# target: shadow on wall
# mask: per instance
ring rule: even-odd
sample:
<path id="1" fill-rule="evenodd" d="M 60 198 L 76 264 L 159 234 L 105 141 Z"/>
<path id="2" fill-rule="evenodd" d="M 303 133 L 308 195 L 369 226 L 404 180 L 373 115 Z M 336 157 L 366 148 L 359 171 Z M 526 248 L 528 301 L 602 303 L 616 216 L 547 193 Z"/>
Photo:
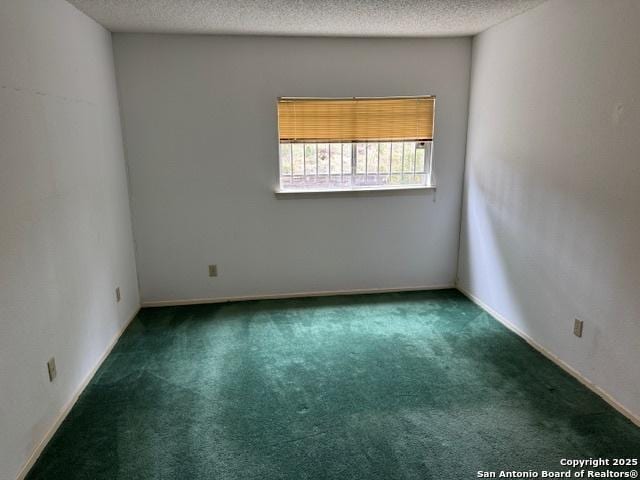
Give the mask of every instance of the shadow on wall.
<path id="1" fill-rule="evenodd" d="M 565 185 L 548 170 L 540 172 L 523 164 L 524 160 L 509 162 L 480 155 L 468 165 L 461 233 L 461 251 L 459 267 L 462 288 L 480 299 L 537 342 L 569 363 L 587 377 L 601 383 L 599 368 L 592 359 L 586 366 L 580 365 L 580 359 L 606 356 L 613 365 L 606 366 L 607 370 L 630 371 L 628 350 L 612 348 L 616 335 L 604 335 L 603 330 L 606 323 L 619 328 L 623 326 L 609 323 L 633 317 L 634 307 L 625 296 L 631 281 L 627 256 L 629 237 L 615 234 L 630 229 L 631 222 L 620 221 L 629 214 L 617 210 L 616 215 L 608 214 L 604 205 L 616 204 L 613 193 L 600 191 L 589 192 L 586 184 Z M 589 331 L 581 341 L 580 351 L 568 342 L 574 316 L 589 321 Z M 603 251 L 602 245 L 611 246 Z"/>
<path id="2" fill-rule="evenodd" d="M 461 235 L 460 240 L 461 248 L 459 262 L 459 275 L 464 278 L 461 288 L 480 299 L 488 305 L 495 306 L 498 295 L 509 300 L 510 305 L 508 318 L 526 319 L 521 302 L 512 286 L 516 272 L 509 266 L 504 243 L 510 240 L 514 245 L 518 245 L 514 238 L 508 239 L 502 234 L 505 230 L 497 210 L 487 199 L 490 189 L 480 182 L 476 186 L 475 167 L 469 164 L 464 194 Z M 483 278 L 490 271 L 491 279 Z M 526 326 L 521 326 L 522 330 L 528 331 Z M 489 284 L 489 288 L 482 287 Z"/>

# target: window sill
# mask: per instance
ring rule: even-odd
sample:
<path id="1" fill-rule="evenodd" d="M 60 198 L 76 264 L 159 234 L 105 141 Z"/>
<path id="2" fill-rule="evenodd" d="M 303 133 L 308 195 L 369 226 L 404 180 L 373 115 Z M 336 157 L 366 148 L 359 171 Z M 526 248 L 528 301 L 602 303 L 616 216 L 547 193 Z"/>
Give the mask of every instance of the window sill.
<path id="1" fill-rule="evenodd" d="M 331 194 L 355 194 L 359 193 L 372 194 L 379 192 L 398 193 L 410 191 L 409 192 L 436 190 L 435 183 L 434 185 L 404 186 L 395 186 L 373 187 L 367 186 L 363 187 L 345 188 L 319 189 L 304 189 L 306 190 L 284 189 L 276 188 L 275 191 L 276 196 L 290 196 L 310 194 L 314 195 Z"/>

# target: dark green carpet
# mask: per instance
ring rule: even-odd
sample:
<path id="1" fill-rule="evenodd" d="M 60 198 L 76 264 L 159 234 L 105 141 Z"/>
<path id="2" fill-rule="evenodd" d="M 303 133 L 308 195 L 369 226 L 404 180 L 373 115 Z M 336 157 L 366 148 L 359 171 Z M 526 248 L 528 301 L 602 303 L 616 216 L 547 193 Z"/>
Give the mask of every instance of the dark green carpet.
<path id="1" fill-rule="evenodd" d="M 597 397 L 454 290 L 443 291 L 264 301 L 142 310 L 116 346 L 32 470 L 29 479 L 397 479 L 475 479 L 477 470 L 516 469 L 560 469 L 560 458 L 637 457 L 640 452 L 640 430 Z"/>

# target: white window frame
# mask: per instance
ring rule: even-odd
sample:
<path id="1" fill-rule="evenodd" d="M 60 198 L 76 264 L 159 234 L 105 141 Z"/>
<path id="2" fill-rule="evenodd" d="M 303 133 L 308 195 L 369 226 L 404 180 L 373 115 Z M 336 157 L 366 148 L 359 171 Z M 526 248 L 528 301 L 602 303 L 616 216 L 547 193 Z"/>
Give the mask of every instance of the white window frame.
<path id="1" fill-rule="evenodd" d="M 319 143 L 315 145 L 329 145 L 328 168 L 328 173 L 318 174 L 318 147 L 316 147 L 315 174 L 306 174 L 307 161 L 306 156 L 307 147 L 311 143 L 299 143 L 302 147 L 304 153 L 303 164 L 305 171 L 301 174 L 294 174 L 293 161 L 293 142 L 279 142 L 278 136 L 278 185 L 275 190 L 277 194 L 294 194 L 336 192 L 380 191 L 399 190 L 427 190 L 436 188 L 433 155 L 435 136 L 432 140 L 423 142 L 404 142 L 400 141 L 390 142 L 347 142 Z M 357 153 L 358 145 L 365 145 L 365 181 L 371 176 L 376 176 L 379 182 L 381 176 L 388 176 L 390 181 L 392 176 L 401 176 L 403 180 L 406 174 L 413 175 L 414 179 L 419 175 L 423 175 L 423 181 L 419 183 L 404 183 L 372 184 L 358 184 L 357 177 L 363 173 L 357 173 L 358 160 Z M 301 184 L 300 188 L 283 184 L 283 177 L 288 177 L 294 184 L 294 177 L 316 177 L 316 184 L 319 176 L 326 176 L 330 185 L 332 175 L 343 177 L 348 175 L 350 179 L 349 185 L 334 185 L 322 186 Z M 343 173 L 345 156 L 342 150 L 340 160 L 341 170 L 340 174 L 332 174 L 330 146 L 335 144 L 343 146 L 350 145 L 351 149 L 350 159 L 351 164 L 349 173 Z M 369 145 L 378 143 L 377 171 L 372 173 L 368 172 L 368 162 Z M 391 164 L 393 157 L 393 144 L 403 144 L 401 159 L 401 172 L 393 172 Z M 390 168 L 381 174 L 379 153 L 381 144 L 390 144 L 388 163 Z M 412 143 L 416 144 L 413 156 L 413 169 L 405 172 L 405 147 L 407 143 Z M 290 145 L 290 173 L 283 173 L 282 145 Z M 420 148 L 425 148 L 423 165 L 424 172 L 416 172 L 416 152 Z M 424 146 L 418 147 L 418 144 L 425 144 Z"/>

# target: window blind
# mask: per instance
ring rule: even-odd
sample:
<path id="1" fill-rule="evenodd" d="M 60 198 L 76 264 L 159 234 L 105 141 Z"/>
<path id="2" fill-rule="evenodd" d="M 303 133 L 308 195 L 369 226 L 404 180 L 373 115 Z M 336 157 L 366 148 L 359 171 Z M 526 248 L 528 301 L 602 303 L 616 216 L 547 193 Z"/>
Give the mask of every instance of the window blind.
<path id="1" fill-rule="evenodd" d="M 279 139 L 281 143 L 305 143 L 411 141 L 431 141 L 433 137 L 434 109 L 435 97 L 392 97 L 388 98 L 282 98 L 278 100 L 278 115 Z"/>

